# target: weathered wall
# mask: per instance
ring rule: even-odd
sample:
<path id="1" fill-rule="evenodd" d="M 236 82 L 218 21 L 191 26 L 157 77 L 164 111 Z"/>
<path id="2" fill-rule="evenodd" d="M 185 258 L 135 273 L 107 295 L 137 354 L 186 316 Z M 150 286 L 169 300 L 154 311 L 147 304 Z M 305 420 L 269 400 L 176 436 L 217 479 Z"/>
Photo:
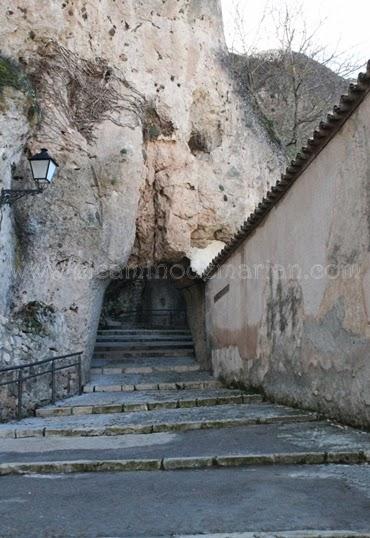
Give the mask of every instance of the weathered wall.
<path id="1" fill-rule="evenodd" d="M 370 177 L 370 97 L 369 93 L 360 106 L 251 235 L 232 255 L 207 284 L 207 321 L 215 373 L 230 382 L 238 382 L 263 389 L 268 396 L 280 401 L 315 409 L 352 424 L 370 426 L 370 248 L 369 207 Z M 216 294 L 223 290 L 217 301 Z"/>
<path id="2" fill-rule="evenodd" d="M 195 350 L 196 358 L 202 368 L 208 370 L 211 368 L 210 353 L 207 337 L 205 318 L 206 314 L 205 307 L 205 287 L 203 281 L 194 281 L 183 287 L 183 292 L 187 307 L 187 319 L 188 325 L 192 334 Z"/>
<path id="3" fill-rule="evenodd" d="M 222 32 L 222 18 L 218 0 L 166 0 L 135 1 L 93 0 L 13 0 L 2 2 L 0 8 L 0 31 L 1 57 L 10 58 L 21 78 L 4 78 L 0 68 L 0 140 L 2 148 L 0 186 L 10 186 L 9 166 L 14 160 L 18 172 L 29 178 L 26 156 L 45 146 L 61 165 L 55 183 L 42 195 L 18 202 L 14 209 L 4 209 L 0 241 L 1 314 L 17 329 L 16 315 L 33 302 L 50 308 L 63 318 L 64 332 L 59 336 L 51 320 L 44 319 L 45 328 L 34 339 L 43 338 L 43 355 L 84 350 L 84 370 L 87 374 L 105 288 L 110 279 L 107 268 L 151 264 L 157 261 L 177 261 L 217 241 L 227 239 L 266 189 L 273 173 L 281 168 L 281 150 L 272 143 L 250 105 L 239 98 L 225 63 L 226 49 Z M 13 348 L 11 362 L 34 359 L 31 347 L 25 357 Z M 31 187 L 29 179 L 21 183 L 13 181 L 13 187 Z"/>

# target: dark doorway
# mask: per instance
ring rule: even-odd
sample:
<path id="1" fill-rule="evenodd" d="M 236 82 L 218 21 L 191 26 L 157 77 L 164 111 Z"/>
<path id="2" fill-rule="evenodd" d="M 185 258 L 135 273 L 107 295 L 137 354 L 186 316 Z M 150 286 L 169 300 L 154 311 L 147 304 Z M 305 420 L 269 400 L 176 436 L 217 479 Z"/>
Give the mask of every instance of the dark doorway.
<path id="1" fill-rule="evenodd" d="M 153 328 L 164 328 L 168 327 L 179 328 L 187 326 L 186 313 L 186 304 L 182 290 L 178 289 L 170 278 L 163 277 L 153 278 L 151 274 L 142 274 L 131 278 L 112 281 L 106 290 L 100 323 L 101 327 L 116 325 L 130 327 Z"/>

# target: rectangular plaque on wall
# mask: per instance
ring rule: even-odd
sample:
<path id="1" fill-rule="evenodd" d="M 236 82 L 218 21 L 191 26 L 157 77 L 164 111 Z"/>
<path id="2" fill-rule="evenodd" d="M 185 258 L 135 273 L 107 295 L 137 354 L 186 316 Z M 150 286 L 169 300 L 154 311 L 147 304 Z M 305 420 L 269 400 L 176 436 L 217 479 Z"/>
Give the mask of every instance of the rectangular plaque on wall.
<path id="1" fill-rule="evenodd" d="M 229 284 L 228 284 L 216 294 L 215 293 L 214 299 L 214 303 L 215 303 L 225 295 L 229 292 L 230 286 Z"/>

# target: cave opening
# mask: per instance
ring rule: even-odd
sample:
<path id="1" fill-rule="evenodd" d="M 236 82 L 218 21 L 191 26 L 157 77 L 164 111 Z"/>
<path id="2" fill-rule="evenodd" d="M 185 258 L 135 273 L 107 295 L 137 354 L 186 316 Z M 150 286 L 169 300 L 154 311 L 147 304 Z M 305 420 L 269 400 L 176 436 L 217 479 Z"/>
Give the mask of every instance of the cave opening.
<path id="1" fill-rule="evenodd" d="M 168 271 L 154 271 L 150 269 L 143 270 L 129 270 L 125 277 L 111 281 L 105 293 L 100 320 L 100 328 L 119 326 L 127 328 L 140 328 L 144 329 L 157 328 L 187 328 L 187 313 L 186 302 L 182 290 L 176 285 L 176 281 L 168 275 Z"/>
<path id="2" fill-rule="evenodd" d="M 99 324 L 99 332 L 105 331 L 112 332 L 116 330 L 135 333 L 139 330 L 187 332 L 192 336 L 196 358 L 203 367 L 209 367 L 209 358 L 205 322 L 205 303 L 204 282 L 193 274 L 180 264 L 164 265 L 159 267 L 128 269 L 117 278 L 111 280 L 106 289 L 102 306 Z"/>

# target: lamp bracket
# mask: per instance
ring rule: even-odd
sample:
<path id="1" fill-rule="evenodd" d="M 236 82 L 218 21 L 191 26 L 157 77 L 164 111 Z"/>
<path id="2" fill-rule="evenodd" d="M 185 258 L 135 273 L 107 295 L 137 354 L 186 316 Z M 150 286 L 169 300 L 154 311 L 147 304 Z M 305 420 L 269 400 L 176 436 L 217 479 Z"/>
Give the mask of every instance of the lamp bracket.
<path id="1" fill-rule="evenodd" d="M 44 191 L 40 188 L 36 189 L 26 189 L 22 190 L 18 189 L 2 189 L 0 196 L 0 207 L 4 205 L 11 205 L 17 200 L 26 196 L 39 194 Z"/>

